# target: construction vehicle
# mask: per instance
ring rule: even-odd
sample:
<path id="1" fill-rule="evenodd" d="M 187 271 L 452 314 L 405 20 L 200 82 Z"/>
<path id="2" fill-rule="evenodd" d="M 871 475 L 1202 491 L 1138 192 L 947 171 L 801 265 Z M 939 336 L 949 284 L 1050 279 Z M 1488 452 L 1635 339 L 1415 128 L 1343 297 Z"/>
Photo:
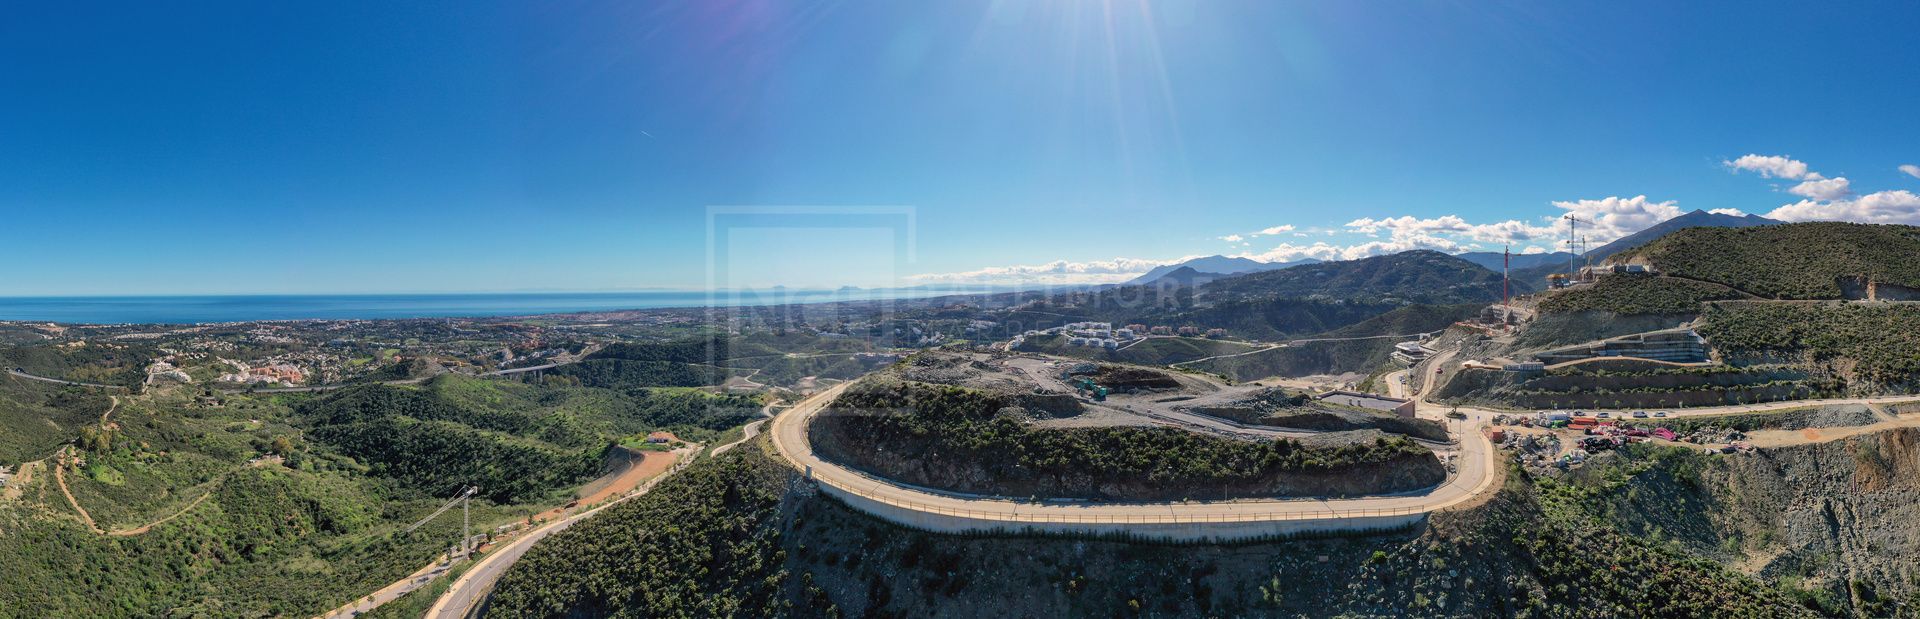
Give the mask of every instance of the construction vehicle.
<path id="1" fill-rule="evenodd" d="M 1104 401 L 1109 393 L 1109 389 L 1096 383 L 1090 377 L 1081 376 L 1073 378 L 1073 384 L 1075 388 L 1085 392 L 1095 401 Z"/>

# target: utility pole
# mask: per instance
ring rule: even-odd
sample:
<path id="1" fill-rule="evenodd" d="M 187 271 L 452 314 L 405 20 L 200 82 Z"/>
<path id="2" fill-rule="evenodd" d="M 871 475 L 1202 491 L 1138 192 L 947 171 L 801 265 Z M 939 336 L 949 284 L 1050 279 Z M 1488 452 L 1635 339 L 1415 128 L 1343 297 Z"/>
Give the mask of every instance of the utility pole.
<path id="1" fill-rule="evenodd" d="M 470 498 L 472 493 L 470 491 L 462 501 L 463 523 L 463 535 L 462 540 L 463 558 L 470 559 L 471 551 L 470 517 L 469 510 Z"/>
<path id="2" fill-rule="evenodd" d="M 1503 291 L 1501 315 L 1503 329 L 1511 321 L 1510 290 L 1510 244 L 1503 249 Z"/>

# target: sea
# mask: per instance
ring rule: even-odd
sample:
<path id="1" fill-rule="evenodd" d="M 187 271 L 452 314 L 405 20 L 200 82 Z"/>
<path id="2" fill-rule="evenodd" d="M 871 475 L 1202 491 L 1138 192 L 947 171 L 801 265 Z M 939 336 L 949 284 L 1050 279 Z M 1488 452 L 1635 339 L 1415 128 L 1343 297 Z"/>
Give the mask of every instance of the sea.
<path id="1" fill-rule="evenodd" d="M 916 298 L 962 294 L 970 291 L 932 288 L 875 289 L 726 291 L 646 291 L 624 292 L 427 294 L 138 296 L 0 297 L 0 320 L 39 321 L 76 324 L 184 324 L 276 320 L 325 319 L 380 319 L 512 316 L 610 310 L 752 306 Z"/>

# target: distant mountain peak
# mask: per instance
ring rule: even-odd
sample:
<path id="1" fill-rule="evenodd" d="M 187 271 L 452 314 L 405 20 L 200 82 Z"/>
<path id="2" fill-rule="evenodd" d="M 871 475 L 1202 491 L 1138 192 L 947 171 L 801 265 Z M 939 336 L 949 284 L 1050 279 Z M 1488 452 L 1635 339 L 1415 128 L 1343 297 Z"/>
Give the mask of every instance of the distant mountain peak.
<path id="1" fill-rule="evenodd" d="M 1183 267 L 1190 268 L 1199 273 L 1217 276 L 1233 275 L 1286 268 L 1319 262 L 1319 260 L 1308 258 L 1287 262 L 1269 263 L 1249 258 L 1214 255 L 1187 260 L 1179 263 L 1157 267 L 1142 275 L 1127 281 L 1123 285 L 1142 285 L 1155 282 Z"/>
<path id="2" fill-rule="evenodd" d="M 1734 228 L 1778 224 L 1782 222 L 1755 215 L 1734 215 L 1695 209 L 1589 251 L 1585 257 L 1596 261 L 1605 259 L 1626 250 L 1643 245 L 1677 230 L 1695 227 L 1711 227 Z"/>

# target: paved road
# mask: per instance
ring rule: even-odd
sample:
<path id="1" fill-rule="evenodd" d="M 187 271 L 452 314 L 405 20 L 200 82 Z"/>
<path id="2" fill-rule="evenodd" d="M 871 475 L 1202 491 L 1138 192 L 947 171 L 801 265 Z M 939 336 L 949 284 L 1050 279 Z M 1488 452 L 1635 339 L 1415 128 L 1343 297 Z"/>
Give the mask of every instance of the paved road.
<path id="1" fill-rule="evenodd" d="M 1207 357 L 1168 364 L 1171 367 L 1177 367 L 1219 359 L 1236 357 L 1257 354 L 1288 347 L 1284 342 L 1277 344 L 1267 344 L 1263 347 L 1241 352 Z"/>
<path id="2" fill-rule="evenodd" d="M 14 376 L 26 379 L 38 381 L 73 386 L 112 389 L 127 390 L 124 386 L 100 384 L 66 380 L 39 376 L 24 372 L 17 368 L 8 368 L 7 373 Z"/>
<path id="3" fill-rule="evenodd" d="M 605 504 L 552 522 L 520 535 L 489 552 L 450 586 L 425 615 L 430 619 L 457 619 L 468 616 L 470 611 L 483 604 L 500 577 L 537 542 L 578 522 L 597 514 L 602 510 L 647 493 L 660 482 L 680 471 L 693 462 L 700 450 L 696 445 L 677 450 L 681 458 L 673 468 L 647 482 L 633 492 Z"/>
<path id="4" fill-rule="evenodd" d="M 812 449 L 806 433 L 806 423 L 845 388 L 844 384 L 814 396 L 773 420 L 772 437 L 779 452 L 816 480 L 875 501 L 912 510 L 1010 524 L 1083 523 L 1137 523 L 1141 524 L 1257 522 L 1422 513 L 1464 502 L 1491 488 L 1494 450 L 1481 432 L 1473 431 L 1462 441 L 1459 473 L 1443 485 L 1419 494 L 1343 499 L 1269 499 L 1143 503 L 1036 502 L 976 497 L 914 487 L 870 476 L 820 458 Z"/>
<path id="5" fill-rule="evenodd" d="M 446 563 L 436 561 L 431 563 L 405 578 L 389 585 L 374 593 L 321 615 L 321 619 L 343 619 L 360 616 L 417 589 L 425 586 L 448 572 L 462 560 L 456 557 L 454 561 Z"/>
<path id="6" fill-rule="evenodd" d="M 746 424 L 743 429 L 743 438 L 717 447 L 712 452 L 712 457 L 717 457 L 737 446 L 751 440 L 759 434 L 763 426 L 774 416 L 772 411 L 774 404 L 767 404 L 761 411 L 761 419 Z"/>
<path id="7" fill-rule="evenodd" d="M 687 467 L 695 460 L 700 448 L 696 446 L 691 446 L 682 450 L 681 459 L 673 468 L 649 481 L 636 491 L 606 504 L 553 522 L 521 535 L 490 552 L 456 581 L 436 602 L 426 615 L 427 619 L 458 619 L 467 616 L 470 611 L 484 602 L 501 575 L 536 543 L 548 536 L 594 515 L 607 508 L 645 494 L 662 481 Z M 749 425 L 749 429 L 741 439 L 715 448 L 715 456 L 747 441 L 757 434 L 756 425 L 767 421 L 761 420 Z M 763 415 L 771 414 L 770 407 L 762 409 Z"/>
<path id="8" fill-rule="evenodd" d="M 502 376 L 551 369 L 564 364 L 558 363 L 549 363 L 549 364 L 491 371 L 483 374 L 491 376 Z"/>
<path id="9" fill-rule="evenodd" d="M 1398 371 L 1393 372 L 1383 375 L 1382 379 L 1387 386 L 1389 396 L 1397 398 L 1408 398 L 1407 392 L 1408 388 L 1406 381 L 1410 373 L 1410 369 L 1403 369 Z"/>
<path id="10" fill-rule="evenodd" d="M 1466 419 L 1446 420 L 1458 443 L 1455 472 L 1445 484 L 1422 493 L 1343 499 L 1267 499 L 1201 502 L 1135 503 L 1036 502 L 980 497 L 916 487 L 862 473 L 820 458 L 812 449 L 806 431 L 808 420 L 825 408 L 848 384 L 843 384 L 815 395 L 773 420 L 772 441 L 781 454 L 819 482 L 882 503 L 909 510 L 1011 524 L 1082 523 L 1224 523 L 1360 517 L 1431 512 L 1465 502 L 1492 490 L 1497 480 L 1496 453 L 1482 429 L 1497 411 L 1468 407 L 1445 407 L 1415 400 L 1421 417 L 1445 419 L 1446 410 L 1459 411 Z M 1785 409 L 1838 404 L 1874 404 L 1915 400 L 1914 396 L 1809 400 L 1750 405 L 1670 410 L 1670 416 L 1697 416 Z M 1422 376 L 1422 393 L 1426 393 L 1431 377 Z"/>

